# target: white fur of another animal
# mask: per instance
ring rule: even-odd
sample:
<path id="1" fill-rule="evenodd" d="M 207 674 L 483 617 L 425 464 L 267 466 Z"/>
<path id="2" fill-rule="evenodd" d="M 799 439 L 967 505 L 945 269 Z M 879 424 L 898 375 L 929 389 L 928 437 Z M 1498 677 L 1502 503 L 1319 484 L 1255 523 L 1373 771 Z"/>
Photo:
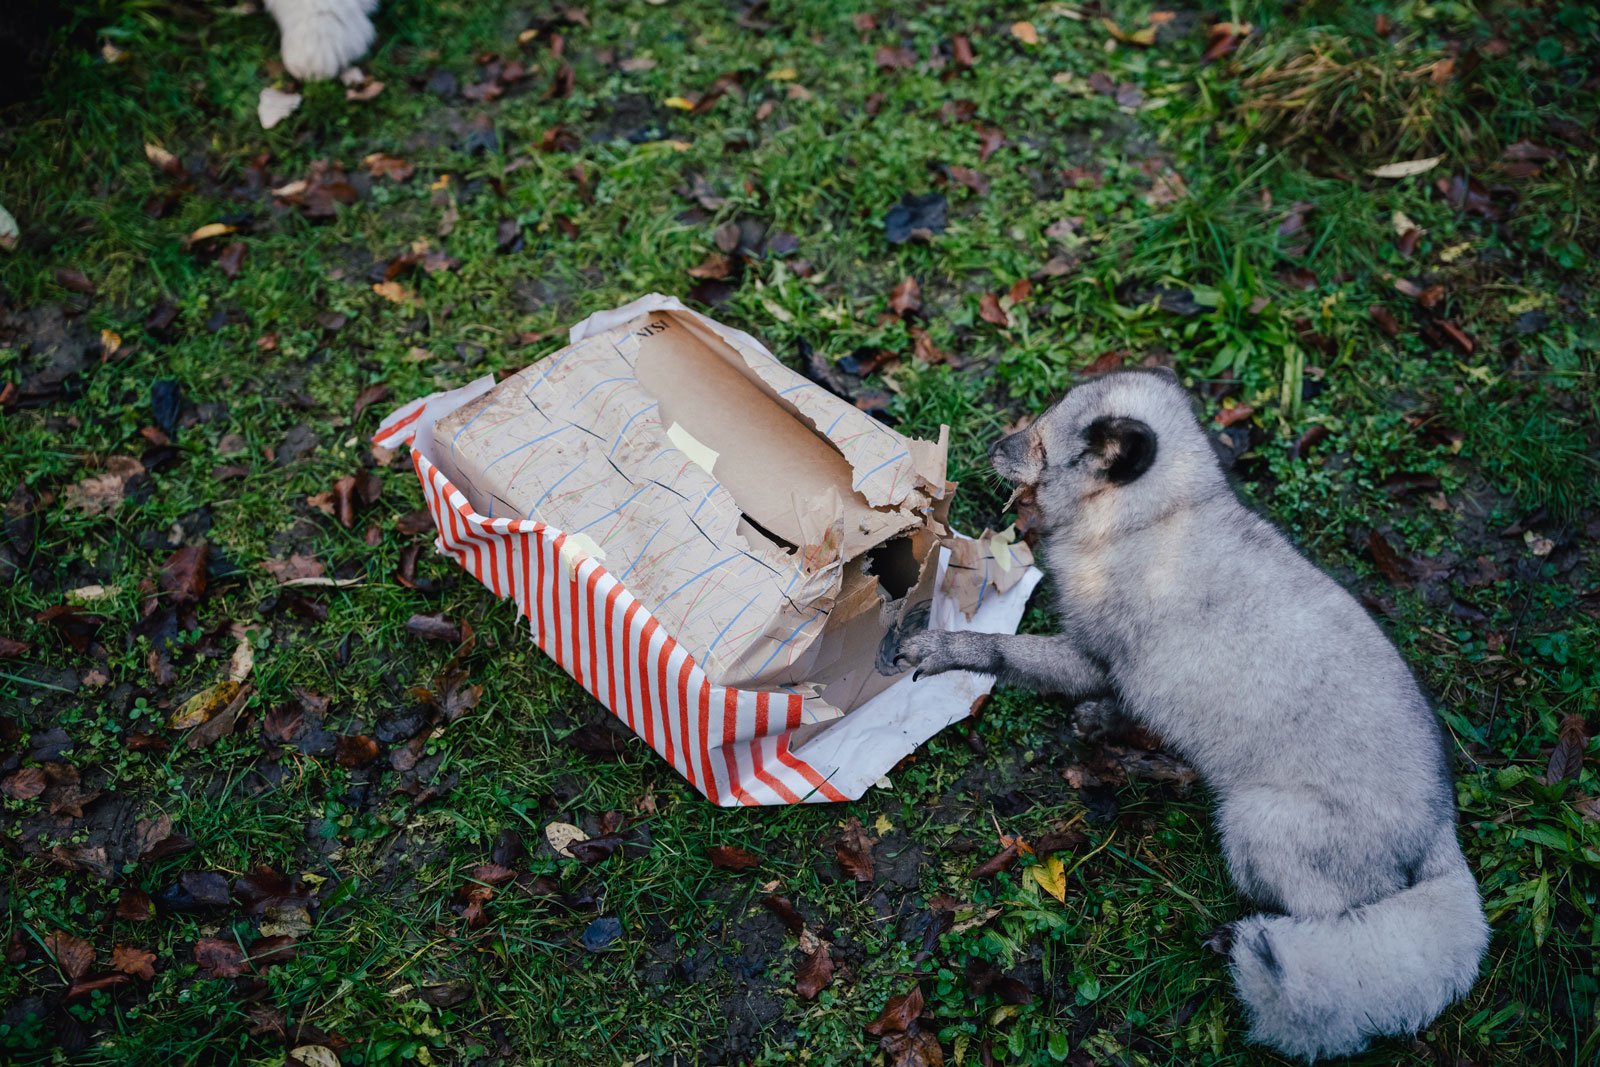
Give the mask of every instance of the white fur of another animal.
<path id="1" fill-rule="evenodd" d="M 375 31 L 369 16 L 379 0 L 265 0 L 266 6 L 278 24 L 281 35 L 281 49 L 284 65 L 291 75 L 303 81 L 325 80 L 335 77 L 371 47 Z"/>

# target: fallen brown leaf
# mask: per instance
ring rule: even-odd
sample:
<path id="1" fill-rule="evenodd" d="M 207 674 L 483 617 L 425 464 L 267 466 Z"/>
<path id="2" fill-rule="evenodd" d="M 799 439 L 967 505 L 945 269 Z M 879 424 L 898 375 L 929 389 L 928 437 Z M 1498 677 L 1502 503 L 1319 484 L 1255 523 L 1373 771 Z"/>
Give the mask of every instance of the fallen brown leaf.
<path id="1" fill-rule="evenodd" d="M 462 636 L 460 626 L 446 619 L 442 614 L 432 615 L 415 614 L 406 622 L 406 628 L 409 633 L 425 640 L 459 642 Z"/>
<path id="2" fill-rule="evenodd" d="M 796 991 L 802 999 L 811 1000 L 832 982 L 835 970 L 828 942 L 822 942 L 815 950 L 804 957 L 796 969 Z"/>
<path id="3" fill-rule="evenodd" d="M 976 124 L 975 129 L 980 138 L 979 159 L 980 163 L 986 162 L 997 151 L 1005 145 L 1006 137 L 1000 129 Z"/>
<path id="4" fill-rule="evenodd" d="M 791 934 L 798 936 L 804 927 L 804 921 L 789 898 L 774 894 L 763 898 L 762 905 L 777 915 Z"/>
<path id="5" fill-rule="evenodd" d="M 889 1067 L 943 1067 L 943 1053 L 936 1036 L 915 1025 L 907 1031 L 887 1034 L 880 1039 L 880 1048 L 889 1056 Z M 979 1064 L 984 1064 L 984 1059 L 981 1045 Z"/>
<path id="6" fill-rule="evenodd" d="M 113 875 L 106 848 L 102 846 L 64 844 L 55 846 L 47 854 L 51 860 L 70 870 L 92 874 L 100 878 L 109 880 Z"/>
<path id="7" fill-rule="evenodd" d="M 921 307 L 921 299 L 920 288 L 915 278 L 908 276 L 891 291 L 889 302 L 890 309 L 897 315 L 903 317 L 909 312 L 918 311 Z"/>
<path id="8" fill-rule="evenodd" d="M 0 793 L 14 800 L 28 800 L 39 796 L 45 789 L 47 782 L 45 773 L 40 767 L 27 767 L 14 772 L 0 782 Z"/>
<path id="9" fill-rule="evenodd" d="M 352 421 L 358 421 L 365 410 L 372 405 L 384 401 L 389 395 L 390 391 L 388 385 L 380 382 L 369 385 L 358 394 L 352 413 Z"/>
<path id="10" fill-rule="evenodd" d="M 881 46 L 875 52 L 875 65 L 882 70 L 911 69 L 916 65 L 917 59 L 916 54 L 906 48 L 891 48 L 887 46 Z"/>
<path id="11" fill-rule="evenodd" d="M 1230 427 L 1240 422 L 1248 420 L 1256 411 L 1252 406 L 1235 404 L 1231 407 L 1224 407 L 1216 414 L 1214 422 L 1223 427 Z"/>
<path id="12" fill-rule="evenodd" d="M 225 247 L 218 257 L 217 265 L 226 278 L 231 279 L 235 278 L 240 272 L 247 249 L 246 245 L 241 242 L 234 242 Z"/>
<path id="13" fill-rule="evenodd" d="M 126 480 L 145 472 L 142 463 L 133 457 L 113 456 L 107 458 L 104 471 L 68 487 L 63 494 L 63 505 L 79 510 L 90 517 L 106 514 L 115 509 L 123 501 Z"/>
<path id="14" fill-rule="evenodd" d="M 202 977 L 218 979 L 237 978 L 244 970 L 244 954 L 236 944 L 213 938 L 205 938 L 196 943 L 194 953 Z"/>
<path id="15" fill-rule="evenodd" d="M 1018 858 L 1019 848 L 1015 842 L 1006 846 L 998 853 L 987 861 L 976 868 L 970 873 L 969 878 L 976 879 L 991 877 L 1010 867 Z"/>
<path id="16" fill-rule="evenodd" d="M 723 279 L 729 277 L 734 271 L 734 263 L 727 255 L 720 252 L 712 252 L 699 264 L 691 268 L 686 272 L 692 277 L 706 279 Z"/>
<path id="17" fill-rule="evenodd" d="M 1546 784 L 1554 784 L 1578 777 L 1586 750 L 1590 740 L 1584 715 L 1574 713 L 1566 716 L 1561 722 L 1557 743 L 1552 751 L 1545 775 Z"/>
<path id="18" fill-rule="evenodd" d="M 379 746 L 375 740 L 365 735 L 345 735 L 337 738 L 335 748 L 336 761 L 342 766 L 352 768 L 363 766 L 375 760 L 379 754 Z"/>
<path id="19" fill-rule="evenodd" d="M 1401 331 L 1400 325 L 1391 312 L 1385 306 L 1375 304 L 1369 306 L 1368 313 L 1373 322 L 1388 336 L 1395 337 L 1399 335 Z"/>
<path id="20" fill-rule="evenodd" d="M 149 981 L 154 977 L 153 963 L 156 958 L 154 953 L 142 949 L 132 948 L 119 944 L 114 949 L 111 959 L 111 965 L 114 970 Z"/>
<path id="21" fill-rule="evenodd" d="M 1000 306 L 998 298 L 995 294 L 986 292 L 980 298 L 980 317 L 987 322 L 1005 328 L 1011 325 L 1010 315 Z"/>
<path id="22" fill-rule="evenodd" d="M 874 878 L 874 868 L 872 849 L 875 840 L 867 835 L 858 817 L 852 816 L 846 824 L 836 847 L 836 856 L 840 866 L 859 883 L 871 883 Z"/>
<path id="23" fill-rule="evenodd" d="M 95 284 L 80 270 L 69 268 L 57 268 L 54 273 L 55 280 L 60 286 L 74 292 L 85 295 L 93 295 L 95 291 Z"/>
<path id="24" fill-rule="evenodd" d="M 938 347 L 933 341 L 927 330 L 921 327 L 911 327 L 908 332 L 913 337 L 915 358 L 925 363 L 932 364 L 948 363 L 957 365 L 950 355 Z"/>
<path id="25" fill-rule="evenodd" d="M 1303 266 L 1299 266 L 1280 272 L 1279 277 L 1282 282 L 1292 288 L 1308 291 L 1316 289 L 1319 283 L 1316 274 L 1308 268 Z"/>
<path id="26" fill-rule="evenodd" d="M 265 561 L 261 566 L 281 583 L 298 579 L 324 577 L 326 568 L 317 559 L 296 552 L 287 560 L 275 559 Z"/>
<path id="27" fill-rule="evenodd" d="M 758 866 L 762 862 L 760 858 L 741 848 L 734 846 L 717 845 L 709 847 L 704 851 L 713 866 L 731 870 L 743 870 Z"/>
<path id="28" fill-rule="evenodd" d="M 63 1001 L 70 1003 L 91 995 L 96 992 L 127 983 L 130 979 L 127 975 L 115 972 L 108 972 L 73 982 L 63 994 Z"/>
<path id="29" fill-rule="evenodd" d="M 140 922 L 147 921 L 153 917 L 154 907 L 151 897 L 141 890 L 129 888 L 120 889 L 117 905 L 114 912 L 117 918 L 126 921 Z"/>
<path id="30" fill-rule="evenodd" d="M 979 195 L 987 194 L 990 189 L 990 183 L 988 177 L 978 170 L 952 164 L 948 168 L 951 178 Z"/>
<path id="31" fill-rule="evenodd" d="M 58 930 L 46 935 L 43 944 L 68 978 L 75 980 L 81 978 L 94 963 L 94 951 L 89 942 Z"/>
<path id="32" fill-rule="evenodd" d="M 923 996 L 919 986 L 914 986 L 910 992 L 890 998 L 878 1016 L 864 1027 L 867 1033 L 880 1037 L 888 1033 L 903 1032 L 913 1025 L 922 1012 L 924 1004 Z"/>
<path id="33" fill-rule="evenodd" d="M 501 864 L 491 862 L 474 866 L 470 872 L 470 877 L 476 881 L 493 886 L 497 886 L 509 881 L 514 877 L 516 872 L 509 867 Z"/>
<path id="34" fill-rule="evenodd" d="M 175 604 L 195 603 L 206 590 L 208 546 L 203 542 L 195 545 L 181 547 L 171 554 L 162 568 L 159 581 L 159 588 L 169 595 Z"/>

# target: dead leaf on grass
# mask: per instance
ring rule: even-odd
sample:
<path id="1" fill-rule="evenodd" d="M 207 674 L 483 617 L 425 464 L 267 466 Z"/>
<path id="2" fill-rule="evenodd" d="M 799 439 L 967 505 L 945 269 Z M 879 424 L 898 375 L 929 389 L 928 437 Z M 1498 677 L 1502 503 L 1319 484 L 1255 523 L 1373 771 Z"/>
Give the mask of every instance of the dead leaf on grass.
<path id="1" fill-rule="evenodd" d="M 864 1027 L 867 1033 L 880 1037 L 886 1034 L 905 1031 L 913 1025 L 922 1012 L 924 1004 L 923 996 L 918 986 L 914 986 L 910 992 L 890 998 L 878 1016 Z"/>
<path id="2" fill-rule="evenodd" d="M 141 890 L 128 888 L 121 889 L 114 913 L 119 920 L 139 922 L 147 921 L 153 917 L 154 905 L 150 896 Z"/>
<path id="3" fill-rule="evenodd" d="M 703 279 L 724 279 L 730 276 L 734 271 L 734 262 L 726 255 L 721 252 L 712 252 L 699 264 L 691 268 L 686 272 L 692 277 Z"/>
<path id="4" fill-rule="evenodd" d="M 335 748 L 336 761 L 342 766 L 349 768 L 364 766 L 376 759 L 379 754 L 379 746 L 375 740 L 365 735 L 345 735 L 337 738 Z"/>
<path id="5" fill-rule="evenodd" d="M 1578 777 L 1586 750 L 1590 740 L 1584 715 L 1572 712 L 1563 719 L 1559 730 L 1557 743 L 1552 751 L 1545 775 L 1545 782 L 1552 785 Z"/>
<path id="6" fill-rule="evenodd" d="M 235 681 L 238 686 L 236 693 L 222 710 L 197 726 L 186 738 L 186 745 L 193 749 L 206 747 L 222 737 L 233 734 L 239 717 L 253 693 L 253 686 L 246 684 L 240 685 Z"/>
<path id="7" fill-rule="evenodd" d="M 713 866 L 731 870 L 743 870 L 758 866 L 762 862 L 760 858 L 741 848 L 734 846 L 719 845 L 706 848 L 706 854 Z"/>
<path id="8" fill-rule="evenodd" d="M 915 278 L 908 276 L 891 291 L 889 302 L 890 309 L 897 315 L 903 317 L 908 313 L 921 309 L 921 295 L 919 285 Z"/>
<path id="9" fill-rule="evenodd" d="M 181 547 L 172 553 L 163 566 L 160 574 L 159 587 L 177 604 L 192 604 L 199 600 L 206 588 L 208 546 L 202 542 L 195 545 Z"/>
<path id="10" fill-rule="evenodd" d="M 81 978 L 94 963 L 94 950 L 87 941 L 58 930 L 47 935 L 44 939 L 45 947 L 68 978 L 75 980 Z"/>
<path id="11" fill-rule="evenodd" d="M 763 906 L 780 918 L 790 933 L 797 937 L 804 928 L 804 923 L 802 918 L 792 902 L 786 897 L 780 895 L 772 894 L 763 898 L 762 902 Z"/>
<path id="12" fill-rule="evenodd" d="M 415 614 L 406 622 L 406 628 L 409 633 L 424 640 L 458 642 L 462 639 L 461 627 L 447 619 L 441 614 L 429 615 Z"/>
<path id="13" fill-rule="evenodd" d="M 154 976 L 153 964 L 156 958 L 155 954 L 146 950 L 134 948 L 118 944 L 114 949 L 111 959 L 111 965 L 114 970 L 148 981 L 152 980 Z"/>
<path id="14" fill-rule="evenodd" d="M 314 558 L 295 552 L 288 560 L 274 559 L 265 561 L 261 566 L 281 583 L 297 579 L 324 577 L 325 573 L 324 565 Z"/>
<path id="15" fill-rule="evenodd" d="M 1001 307 L 998 297 L 994 294 L 986 292 L 980 298 L 979 312 L 981 318 L 985 321 L 1006 329 L 1012 325 L 1011 317 L 1007 311 Z"/>
<path id="16" fill-rule="evenodd" d="M 85 479 L 66 489 L 62 497 L 65 507 L 74 508 L 91 517 L 103 515 L 115 510 L 123 500 L 126 480 L 143 473 L 145 469 L 138 459 L 125 456 L 113 456 L 108 458 L 103 472 Z"/>
<path id="17" fill-rule="evenodd" d="M 845 825 L 836 849 L 836 856 L 840 866 L 859 883 L 871 883 L 874 878 L 874 866 L 871 847 L 877 842 L 867 835 L 858 817 L 852 816 Z"/>
<path id="18" fill-rule="evenodd" d="M 1019 852 L 1019 846 L 1014 842 L 1007 845 L 999 852 L 987 861 L 976 868 L 970 873 L 969 878 L 976 879 L 991 877 L 1010 867 L 1017 859 Z"/>
<path id="19" fill-rule="evenodd" d="M 245 960 L 243 953 L 236 944 L 213 938 L 204 938 L 197 942 L 194 952 L 202 977 L 217 979 L 236 978 L 243 973 Z"/>
<path id="20" fill-rule="evenodd" d="M 796 969 L 796 991 L 801 998 L 807 1000 L 813 999 L 832 982 L 835 970 L 828 942 L 821 942 L 815 950 L 804 957 Z"/>
<path id="21" fill-rule="evenodd" d="M 217 683 L 194 694 L 170 716 L 166 725 L 168 729 L 177 730 L 191 729 L 207 721 L 225 709 L 239 693 L 241 684 L 230 680 Z"/>
<path id="22" fill-rule="evenodd" d="M 358 394 L 352 413 L 352 421 L 358 421 L 364 411 L 374 404 L 380 403 L 388 397 L 390 392 L 389 387 L 386 383 L 379 382 L 367 386 Z"/>
<path id="23" fill-rule="evenodd" d="M 225 247 L 217 259 L 217 265 L 226 278 L 233 279 L 240 273 L 243 261 L 247 251 L 247 246 L 241 242 L 234 242 Z"/>
<path id="24" fill-rule="evenodd" d="M 0 793 L 14 800 L 30 800 L 42 794 L 47 784 L 46 775 L 40 767 L 27 767 L 14 772 L 0 782 Z"/>
<path id="25" fill-rule="evenodd" d="M 47 854 L 51 860 L 70 870 L 92 874 L 102 879 L 110 880 L 114 873 L 110 865 L 107 850 L 104 846 L 96 846 L 65 844 L 55 846 Z"/>
<path id="26" fill-rule="evenodd" d="M 1396 161 L 1367 170 L 1368 174 L 1375 177 L 1390 179 L 1402 178 L 1424 173 L 1438 166 L 1443 161 L 1443 155 L 1404 161 Z"/>

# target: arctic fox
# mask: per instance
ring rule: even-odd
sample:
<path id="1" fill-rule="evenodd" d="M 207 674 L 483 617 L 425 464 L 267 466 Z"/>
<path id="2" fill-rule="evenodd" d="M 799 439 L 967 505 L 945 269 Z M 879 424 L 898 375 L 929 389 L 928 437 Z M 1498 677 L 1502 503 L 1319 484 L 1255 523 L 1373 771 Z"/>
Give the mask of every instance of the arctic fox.
<path id="1" fill-rule="evenodd" d="M 1186 394 L 1169 372 L 1126 371 L 1077 386 L 1030 426 L 997 442 L 989 452 L 997 473 L 1031 492 L 1043 518 L 1043 556 L 1055 580 L 1061 634 L 1050 636 L 923 632 L 906 639 L 901 653 L 924 674 L 961 669 L 997 674 L 1002 681 L 1081 698 L 1114 693 L 1123 713 L 1159 734 L 1197 769 L 1215 794 L 1223 850 L 1239 892 L 1263 910 L 1215 933 L 1209 944 L 1225 955 L 1250 1021 L 1250 1039 L 1309 1060 L 1357 1053 L 1375 1036 L 1415 1033 L 1473 986 L 1489 937 L 1477 887 L 1457 840 L 1449 759 L 1434 714 L 1397 650 L 1350 594 L 1301 556 L 1275 528 L 1236 500 Z"/>

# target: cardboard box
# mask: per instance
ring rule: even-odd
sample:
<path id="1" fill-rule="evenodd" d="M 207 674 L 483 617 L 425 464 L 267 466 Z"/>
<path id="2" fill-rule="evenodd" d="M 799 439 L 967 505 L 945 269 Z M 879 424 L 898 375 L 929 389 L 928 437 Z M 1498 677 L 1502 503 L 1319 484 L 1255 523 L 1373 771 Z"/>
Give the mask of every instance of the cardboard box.
<path id="1" fill-rule="evenodd" d="M 955 542 L 944 524 L 954 486 L 945 481 L 946 433 L 936 443 L 904 437 L 787 368 L 751 337 L 688 310 L 672 298 L 652 296 L 578 324 L 570 345 L 497 385 L 488 380 L 409 404 L 387 419 L 376 440 L 391 446 L 407 440 L 441 534 L 440 547 L 528 614 L 535 641 L 714 801 L 740 804 L 845 799 L 864 789 L 915 744 L 969 707 L 902 704 L 902 739 L 873 753 L 849 755 L 850 768 L 811 765 L 797 754 L 907 680 L 892 664 L 899 632 L 928 625 L 940 603 L 956 605 L 957 624 L 975 625 L 985 597 L 979 566 L 998 561 L 990 611 L 1020 617 L 1027 561 L 1001 541 Z"/>

